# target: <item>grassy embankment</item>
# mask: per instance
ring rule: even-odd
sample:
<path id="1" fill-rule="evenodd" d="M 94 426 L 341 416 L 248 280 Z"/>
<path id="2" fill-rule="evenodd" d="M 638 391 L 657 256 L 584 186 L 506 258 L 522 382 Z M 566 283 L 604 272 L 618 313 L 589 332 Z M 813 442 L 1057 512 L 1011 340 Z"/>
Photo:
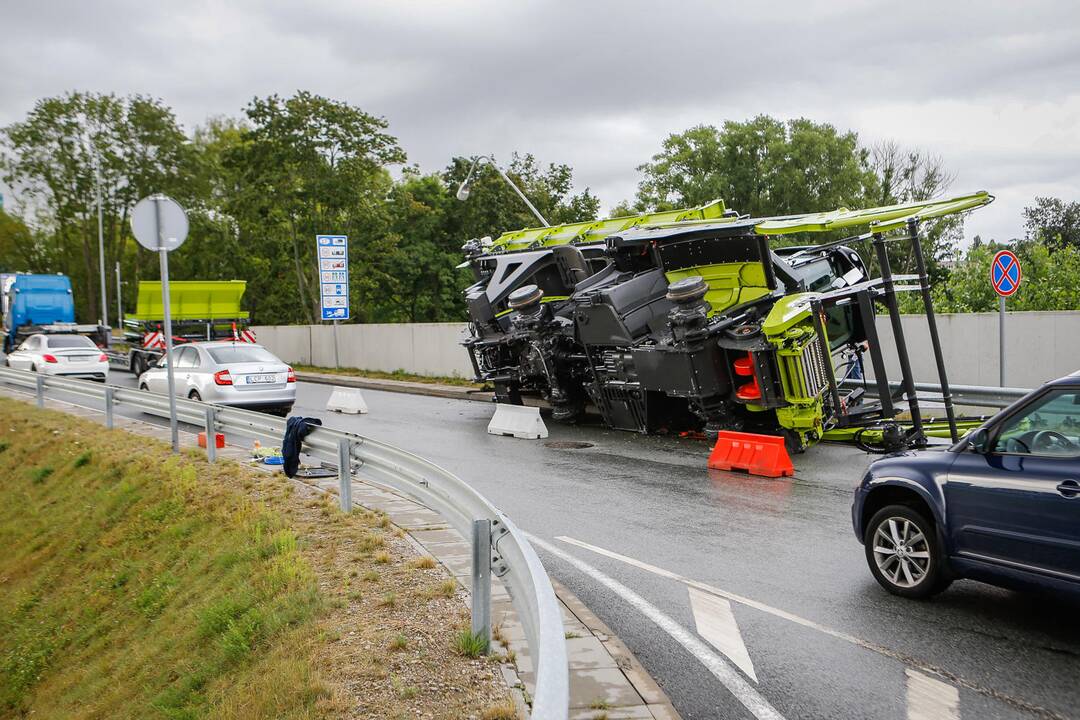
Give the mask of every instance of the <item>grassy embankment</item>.
<path id="1" fill-rule="evenodd" d="M 431 384 L 439 384 L 480 389 L 484 386 L 466 378 L 450 376 L 427 376 L 408 373 L 403 370 L 398 370 L 391 372 L 344 367 L 340 368 L 332 368 L 304 365 L 293 365 L 294 371 L 303 372 L 342 375 L 374 379 L 404 381 Z"/>
<path id="2" fill-rule="evenodd" d="M 427 558 L 417 558 L 384 516 L 362 510 L 346 515 L 336 508 L 336 499 L 229 461 L 209 466 L 196 451 L 170 457 L 165 444 L 3 398 L 0 409 L 0 717 L 189 718 L 442 717 L 505 716 L 505 693 L 489 660 L 465 658 L 454 651 L 455 634 L 467 616 L 451 580 Z"/>

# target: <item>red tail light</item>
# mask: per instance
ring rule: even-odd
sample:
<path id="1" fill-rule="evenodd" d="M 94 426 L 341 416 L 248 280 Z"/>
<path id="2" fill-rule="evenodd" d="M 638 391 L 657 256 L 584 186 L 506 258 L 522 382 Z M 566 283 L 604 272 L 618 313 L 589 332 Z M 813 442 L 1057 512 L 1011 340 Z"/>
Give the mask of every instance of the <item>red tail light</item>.
<path id="1" fill-rule="evenodd" d="M 47 363 L 59 363 L 56 357 L 50 354 L 43 354 L 42 359 Z"/>
<path id="2" fill-rule="evenodd" d="M 231 376 L 228 370 L 222 370 L 214 373 L 214 381 L 216 385 L 232 385 L 233 383 Z"/>
<path id="3" fill-rule="evenodd" d="M 287 373 L 287 383 L 296 383 L 296 378 L 295 371 L 289 366 Z"/>
<path id="4" fill-rule="evenodd" d="M 102 353 L 99 357 L 99 362 L 108 362 L 108 358 L 106 354 Z"/>

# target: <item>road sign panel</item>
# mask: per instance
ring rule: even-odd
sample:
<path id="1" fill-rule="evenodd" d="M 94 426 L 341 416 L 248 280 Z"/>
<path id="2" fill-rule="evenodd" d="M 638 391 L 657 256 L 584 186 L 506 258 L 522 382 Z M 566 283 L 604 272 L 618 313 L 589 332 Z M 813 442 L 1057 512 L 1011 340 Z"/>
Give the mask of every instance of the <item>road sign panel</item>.
<path id="1" fill-rule="evenodd" d="M 156 194 L 141 199 L 132 210 L 130 221 L 133 233 L 140 245 L 149 250 L 154 251 L 164 250 L 171 251 L 181 246 L 188 234 L 189 226 L 187 215 L 183 208 L 173 199 L 162 194 Z"/>
<path id="2" fill-rule="evenodd" d="M 339 235 L 318 235 L 316 239 L 320 282 L 321 320 L 346 320 L 350 318 L 349 294 L 348 241 L 347 236 Z"/>
<path id="3" fill-rule="evenodd" d="M 990 276 L 992 285 L 996 293 L 1003 297 L 1008 297 L 1016 293 L 1020 286 L 1022 279 L 1022 272 L 1020 263 L 1016 255 L 1008 250 L 1002 250 L 995 255 L 992 262 Z"/>

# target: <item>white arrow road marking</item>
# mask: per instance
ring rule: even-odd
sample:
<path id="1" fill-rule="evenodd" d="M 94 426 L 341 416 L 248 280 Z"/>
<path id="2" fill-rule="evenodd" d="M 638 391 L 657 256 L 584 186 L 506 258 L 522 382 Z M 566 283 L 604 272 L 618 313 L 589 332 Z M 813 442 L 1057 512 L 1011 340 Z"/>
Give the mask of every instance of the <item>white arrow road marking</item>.
<path id="1" fill-rule="evenodd" d="M 908 668 L 906 672 L 907 676 L 907 720 L 959 720 L 959 691 L 952 686 Z"/>
<path id="2" fill-rule="evenodd" d="M 615 593 L 657 625 L 695 657 L 726 687 L 731 694 L 759 720 L 784 720 L 783 716 L 723 658 L 711 650 L 708 646 L 666 614 L 629 588 L 592 566 L 543 540 L 530 534 L 526 534 L 532 544 L 561 559 Z"/>
<path id="3" fill-rule="evenodd" d="M 994 699 L 1011 706 L 1042 717 L 1063 718 L 1060 714 L 1027 701 L 975 683 L 943 668 L 931 665 L 903 653 L 828 627 L 786 611 L 722 589 L 709 584 L 694 580 L 645 562 L 565 536 L 557 536 L 557 540 L 633 566 L 659 576 L 671 579 L 696 589 L 760 611 L 896 660 L 908 667 L 948 680 L 956 685 Z"/>
<path id="4" fill-rule="evenodd" d="M 754 682 L 758 682 L 757 676 L 733 614 L 729 600 L 688 587 L 690 603 L 698 633 L 726 656 Z"/>

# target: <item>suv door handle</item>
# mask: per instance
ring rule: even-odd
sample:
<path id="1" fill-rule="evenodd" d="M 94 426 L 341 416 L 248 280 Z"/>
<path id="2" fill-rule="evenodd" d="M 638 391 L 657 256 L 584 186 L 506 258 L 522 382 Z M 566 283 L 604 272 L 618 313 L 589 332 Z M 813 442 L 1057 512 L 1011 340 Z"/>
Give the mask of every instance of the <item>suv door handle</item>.
<path id="1" fill-rule="evenodd" d="M 1080 482 L 1069 479 L 1071 480 L 1066 480 L 1056 486 L 1057 491 L 1063 496 L 1067 498 L 1073 498 L 1080 495 Z"/>

